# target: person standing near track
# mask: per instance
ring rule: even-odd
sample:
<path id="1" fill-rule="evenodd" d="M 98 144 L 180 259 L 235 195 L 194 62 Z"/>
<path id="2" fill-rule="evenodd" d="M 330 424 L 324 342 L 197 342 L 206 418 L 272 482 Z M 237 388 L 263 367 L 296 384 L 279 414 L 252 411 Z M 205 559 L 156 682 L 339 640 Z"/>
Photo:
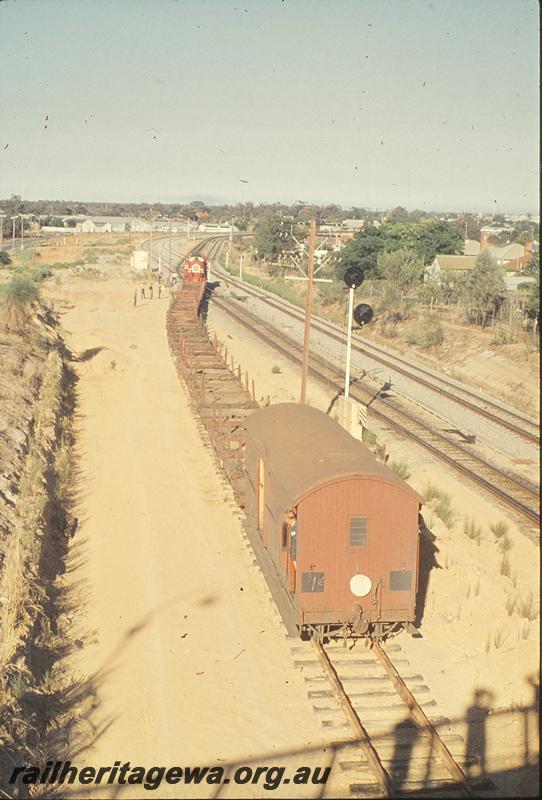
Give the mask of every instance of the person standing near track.
<path id="1" fill-rule="evenodd" d="M 137 305 L 137 286 L 134 290 L 133 301 L 133 306 L 136 307 Z"/>
<path id="2" fill-rule="evenodd" d="M 141 299 L 145 299 L 145 287 L 143 283 L 142 283 L 140 287 L 140 293 Z"/>
<path id="3" fill-rule="evenodd" d="M 152 301 L 153 297 L 153 285 L 152 282 L 149 286 L 149 292 L 150 298 Z"/>

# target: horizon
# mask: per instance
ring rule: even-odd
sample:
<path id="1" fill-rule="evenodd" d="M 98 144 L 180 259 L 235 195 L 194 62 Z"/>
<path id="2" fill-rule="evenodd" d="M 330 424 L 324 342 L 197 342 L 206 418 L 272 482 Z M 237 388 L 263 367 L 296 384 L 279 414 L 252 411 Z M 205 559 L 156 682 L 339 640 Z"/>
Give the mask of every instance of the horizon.
<path id="1" fill-rule="evenodd" d="M 187 205 L 193 202 L 201 202 L 208 208 L 227 206 L 233 207 L 237 205 L 252 203 L 255 207 L 262 206 L 284 205 L 289 206 L 298 205 L 297 201 L 289 202 L 282 200 L 254 201 L 249 198 L 239 201 L 228 202 L 210 198 L 206 199 L 204 195 L 190 196 L 173 200 L 162 199 L 150 201 L 145 200 L 139 201 L 128 199 L 113 199 L 51 198 L 36 198 L 24 197 L 14 192 L 10 197 L 0 198 L 0 213 L 2 212 L 1 203 L 10 201 L 11 197 L 20 197 L 21 203 L 54 203 L 65 204 L 142 205 L 150 207 L 154 205 Z M 478 209 L 471 210 L 466 208 L 425 208 L 400 206 L 374 207 L 364 204 L 346 205 L 333 201 L 315 202 L 307 201 L 300 204 L 306 207 L 311 206 L 324 207 L 330 205 L 334 205 L 344 211 L 362 209 L 372 213 L 386 213 L 401 207 L 410 214 L 418 212 L 429 214 L 469 214 L 475 216 L 539 216 L 539 205 L 536 209 L 521 211 L 510 209 L 497 210 L 493 209 L 482 210 Z M 62 216 L 77 216 L 82 214 L 65 214 Z"/>

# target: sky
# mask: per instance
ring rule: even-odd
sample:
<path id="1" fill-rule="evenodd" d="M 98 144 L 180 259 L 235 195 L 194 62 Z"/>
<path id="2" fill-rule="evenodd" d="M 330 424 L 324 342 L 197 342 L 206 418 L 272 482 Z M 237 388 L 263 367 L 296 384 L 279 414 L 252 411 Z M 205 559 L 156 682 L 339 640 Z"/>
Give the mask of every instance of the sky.
<path id="1" fill-rule="evenodd" d="M 64 0 L 0 0 L 0 198 L 19 193 L 23 198 L 151 202 L 308 202 L 379 208 L 537 213 L 539 190 L 539 45 L 538 4 L 530 0 Z"/>

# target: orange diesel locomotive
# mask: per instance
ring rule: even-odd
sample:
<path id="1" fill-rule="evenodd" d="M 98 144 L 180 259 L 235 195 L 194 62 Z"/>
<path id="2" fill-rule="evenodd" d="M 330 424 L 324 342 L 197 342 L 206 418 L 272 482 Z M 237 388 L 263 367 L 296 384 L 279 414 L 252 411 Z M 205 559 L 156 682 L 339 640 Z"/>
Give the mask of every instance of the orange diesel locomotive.
<path id="1" fill-rule="evenodd" d="M 183 279 L 185 283 L 205 283 L 208 273 L 207 262 L 204 256 L 198 255 L 196 256 L 189 256 L 184 263 L 183 274 Z"/>

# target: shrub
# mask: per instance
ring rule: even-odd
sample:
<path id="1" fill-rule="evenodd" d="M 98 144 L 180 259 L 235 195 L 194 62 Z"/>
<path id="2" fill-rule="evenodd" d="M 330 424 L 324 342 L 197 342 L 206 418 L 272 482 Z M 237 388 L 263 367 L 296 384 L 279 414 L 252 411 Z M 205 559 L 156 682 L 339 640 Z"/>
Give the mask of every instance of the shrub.
<path id="1" fill-rule="evenodd" d="M 490 343 L 495 346 L 499 346 L 506 345 L 514 343 L 516 339 L 512 331 L 507 328 L 502 327 L 496 330 Z"/>
<path id="2" fill-rule="evenodd" d="M 0 250 L 0 267 L 4 266 L 8 266 L 12 263 L 9 255 L 4 249 Z"/>
<path id="3" fill-rule="evenodd" d="M 5 302 L 21 308 L 39 300 L 39 290 L 32 278 L 25 275 L 14 275 L 8 284 L 3 287 L 3 293 Z"/>
<path id="4" fill-rule="evenodd" d="M 271 372 L 273 374 L 281 374 L 281 369 L 279 365 L 273 365 Z"/>
<path id="5" fill-rule="evenodd" d="M 3 322 L 6 332 L 17 332 L 22 331 L 30 315 L 30 311 L 33 304 L 39 302 L 40 296 L 38 287 L 36 283 L 31 277 L 24 275 L 14 275 L 8 283 L 1 287 L 2 293 L 4 317 Z"/>
<path id="6" fill-rule="evenodd" d="M 377 443 L 377 437 L 375 433 L 369 429 L 364 427 L 362 431 L 362 440 L 364 443 L 373 445 Z"/>
<path id="7" fill-rule="evenodd" d="M 40 282 L 51 276 L 52 274 L 51 270 L 47 267 L 43 266 L 41 267 L 37 267 L 32 270 L 30 274 L 31 277 L 34 282 Z"/>
<path id="8" fill-rule="evenodd" d="M 407 342 L 423 348 L 427 348 L 440 345 L 444 339 L 444 330 L 442 325 L 439 321 L 433 320 L 425 320 L 419 325 L 410 327 L 405 333 L 405 338 Z"/>
<path id="9" fill-rule="evenodd" d="M 329 306 L 341 302 L 344 297 L 344 287 L 336 283 L 324 283 L 319 285 L 318 290 L 318 298 L 322 306 Z"/>

